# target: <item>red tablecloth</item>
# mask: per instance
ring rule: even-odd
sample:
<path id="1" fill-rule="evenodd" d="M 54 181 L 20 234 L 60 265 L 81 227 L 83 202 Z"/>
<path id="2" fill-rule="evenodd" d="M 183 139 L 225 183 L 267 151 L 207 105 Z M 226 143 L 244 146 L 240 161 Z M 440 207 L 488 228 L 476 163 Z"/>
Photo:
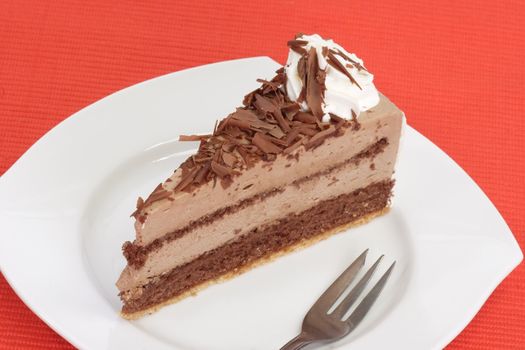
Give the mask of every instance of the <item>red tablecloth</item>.
<path id="1" fill-rule="evenodd" d="M 4 172 L 43 134 L 75 111 L 115 91 L 149 78 L 193 66 L 240 57 L 268 55 L 283 63 L 287 54 L 286 41 L 297 32 L 316 32 L 334 39 L 364 59 L 367 66 L 376 76 L 377 86 L 406 112 L 409 123 L 436 143 L 459 163 L 485 191 L 501 212 L 523 247 L 525 243 L 525 175 L 523 141 L 525 137 L 525 105 L 524 100 L 525 68 L 524 4 L 517 1 L 438 1 L 392 1 L 335 2 L 282 0 L 278 1 L 261 1 L 254 5 L 231 1 L 168 1 L 147 5 L 150 1 L 4 1 L 0 1 L 0 175 Z M 525 269 L 523 263 L 497 289 L 469 326 L 450 344 L 449 349 L 525 349 Z M 0 348 L 69 348 L 69 344 L 40 321 L 17 297 L 0 275 Z"/>

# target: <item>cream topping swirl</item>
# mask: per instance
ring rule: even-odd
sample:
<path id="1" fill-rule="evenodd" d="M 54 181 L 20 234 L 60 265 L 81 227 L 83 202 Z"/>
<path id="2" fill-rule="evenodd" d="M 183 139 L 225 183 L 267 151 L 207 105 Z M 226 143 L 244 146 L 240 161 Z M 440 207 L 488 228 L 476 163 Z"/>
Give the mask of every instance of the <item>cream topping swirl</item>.
<path id="1" fill-rule="evenodd" d="M 373 76 L 363 65 L 363 61 L 354 54 L 348 52 L 342 47 L 330 39 L 326 40 L 317 34 L 311 35 L 301 35 L 289 42 L 290 49 L 288 59 L 284 68 L 287 76 L 286 89 L 289 98 L 300 103 L 301 107 L 304 111 L 312 110 L 304 96 L 304 85 L 303 80 L 310 79 L 317 77 L 305 77 L 300 66 L 303 61 L 311 50 L 315 50 L 319 68 L 324 75 L 319 79 L 324 81 L 324 91 L 322 91 L 322 101 L 321 105 L 322 111 L 325 115 L 332 114 L 348 119 L 352 118 L 352 110 L 357 117 L 360 113 L 377 105 L 379 101 L 379 94 L 373 83 Z"/>

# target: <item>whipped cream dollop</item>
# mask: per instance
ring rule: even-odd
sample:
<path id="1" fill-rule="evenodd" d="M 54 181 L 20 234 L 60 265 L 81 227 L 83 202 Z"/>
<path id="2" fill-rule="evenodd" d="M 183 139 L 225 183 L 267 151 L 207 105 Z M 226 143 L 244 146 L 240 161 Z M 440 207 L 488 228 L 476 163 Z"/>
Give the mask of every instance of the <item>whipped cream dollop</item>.
<path id="1" fill-rule="evenodd" d="M 363 61 L 354 54 L 348 52 L 332 40 L 326 40 L 316 34 L 311 35 L 300 35 L 288 42 L 290 49 L 288 59 L 284 68 L 287 77 L 286 86 L 286 91 L 290 99 L 299 103 L 304 111 L 310 111 L 319 118 L 327 119 L 332 114 L 348 119 L 377 105 L 379 101 L 379 94 L 373 83 L 373 76 L 363 65 Z"/>

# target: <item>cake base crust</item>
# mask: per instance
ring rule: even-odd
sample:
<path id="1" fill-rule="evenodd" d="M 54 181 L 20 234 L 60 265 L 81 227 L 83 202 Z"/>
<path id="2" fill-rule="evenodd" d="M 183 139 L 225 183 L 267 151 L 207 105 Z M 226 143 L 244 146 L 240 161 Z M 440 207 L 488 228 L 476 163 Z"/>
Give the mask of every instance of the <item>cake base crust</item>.
<path id="1" fill-rule="evenodd" d="M 214 283 L 222 282 L 245 272 L 257 266 L 268 262 L 292 251 L 307 247 L 336 233 L 365 223 L 387 212 L 393 181 L 387 180 L 321 203 L 306 211 L 283 219 L 278 223 L 247 235 L 225 246 L 204 255 L 185 265 L 176 268 L 162 276 L 157 277 L 147 285 L 142 287 L 137 297 L 126 299 L 125 292 L 121 296 L 124 302 L 121 316 L 127 319 L 136 319 L 156 311 L 164 306 L 174 303 L 199 291 Z M 249 248 L 247 255 L 243 255 L 243 247 Z"/>

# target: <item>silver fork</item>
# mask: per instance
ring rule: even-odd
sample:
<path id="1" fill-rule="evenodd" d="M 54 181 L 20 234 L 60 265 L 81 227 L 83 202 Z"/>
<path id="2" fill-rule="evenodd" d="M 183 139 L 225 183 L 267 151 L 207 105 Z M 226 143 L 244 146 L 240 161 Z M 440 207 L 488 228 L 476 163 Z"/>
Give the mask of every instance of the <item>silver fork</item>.
<path id="1" fill-rule="evenodd" d="M 374 303 L 381 292 L 389 277 L 395 265 L 395 260 L 392 264 L 370 291 L 363 299 L 347 319 L 343 318 L 355 302 L 363 291 L 377 268 L 384 255 L 381 255 L 365 274 L 342 301 L 336 305 L 336 302 L 355 278 L 363 266 L 368 252 L 368 248 L 345 270 L 319 298 L 310 309 L 303 320 L 302 329 L 301 333 L 284 345 L 280 350 L 295 350 L 300 349 L 314 342 L 331 342 L 342 338 L 352 332 L 363 319 Z"/>

